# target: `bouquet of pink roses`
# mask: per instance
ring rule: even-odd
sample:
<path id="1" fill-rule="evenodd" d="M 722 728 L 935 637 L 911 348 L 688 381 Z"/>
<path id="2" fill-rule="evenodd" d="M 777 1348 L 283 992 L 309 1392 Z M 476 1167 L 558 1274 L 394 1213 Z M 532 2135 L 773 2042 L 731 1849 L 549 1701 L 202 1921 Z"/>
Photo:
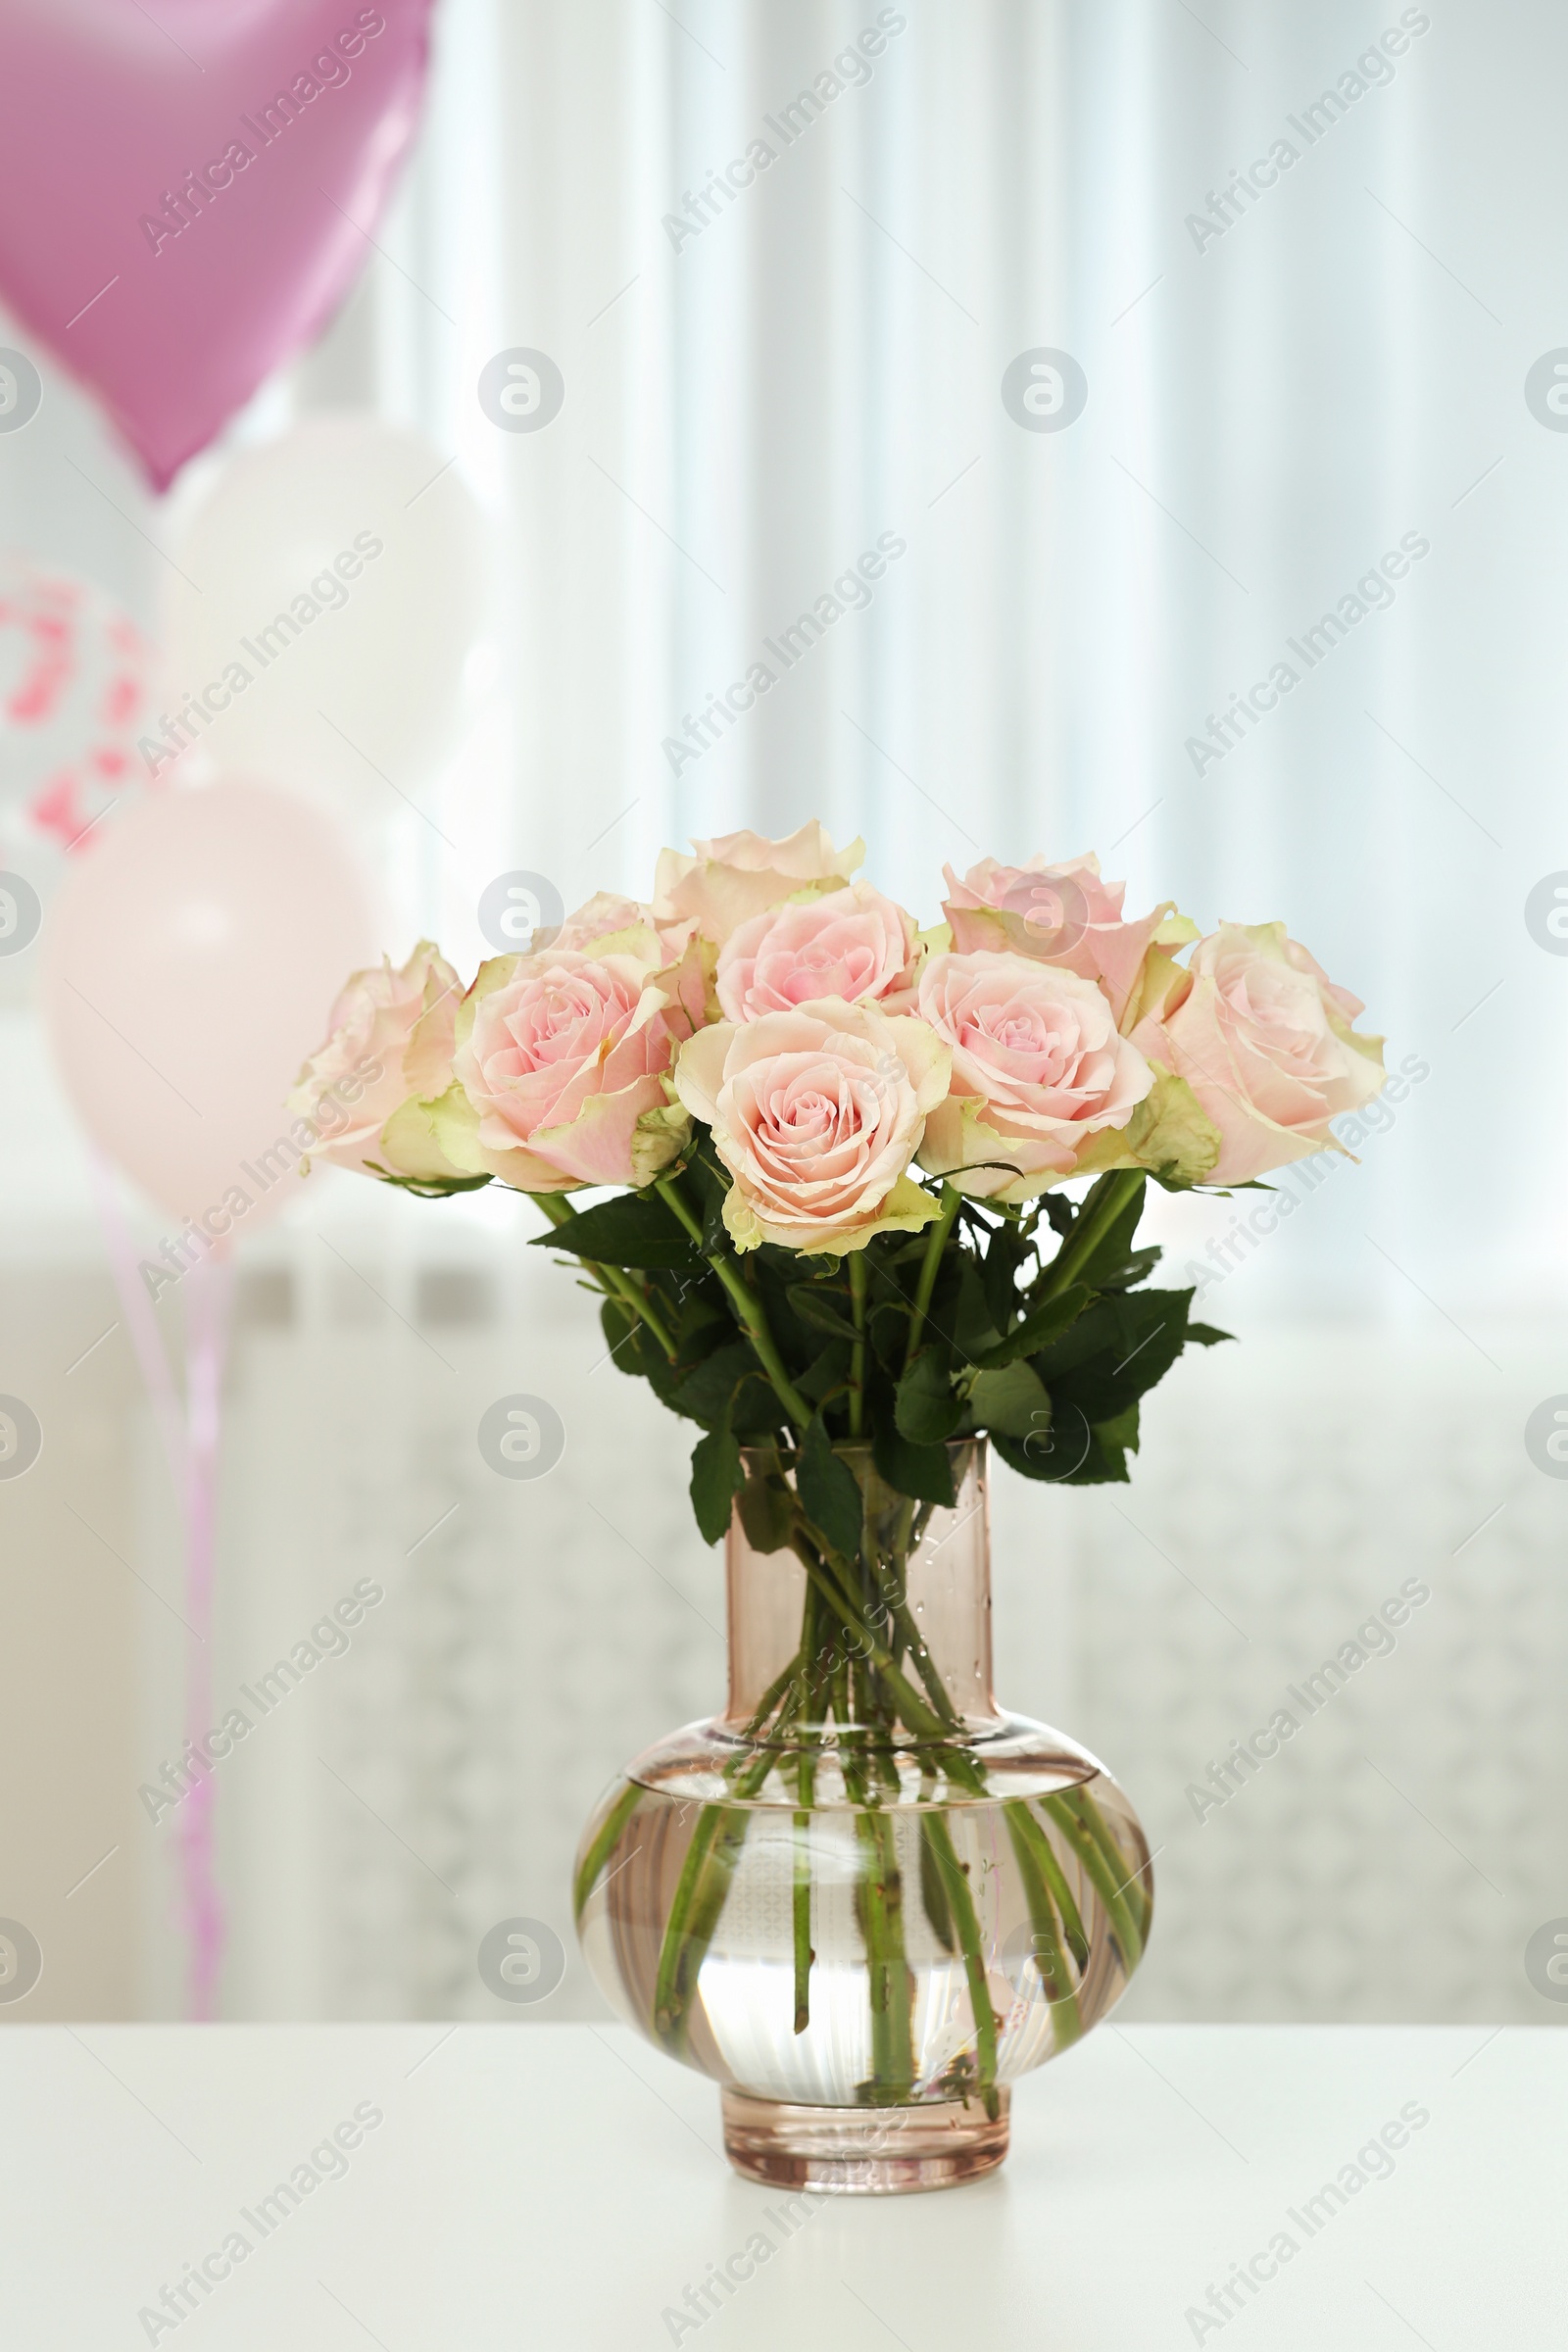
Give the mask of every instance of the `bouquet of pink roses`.
<path id="1" fill-rule="evenodd" d="M 497 1182 L 532 1196 L 551 1225 L 538 1242 L 570 1256 L 598 1292 L 612 1359 L 699 1428 L 690 1492 L 706 1538 L 731 1531 L 731 1605 L 762 1554 L 770 1647 L 748 1641 L 729 1714 L 649 1750 L 603 1801 L 585 1833 L 574 1885 L 579 1930 L 603 1986 L 664 2048 L 726 2083 L 726 2144 L 754 2179 L 924 2186 L 1001 2160 L 1007 2081 L 1081 2034 L 1114 2001 L 1146 1946 L 1153 1905 L 1147 1844 L 1126 1800 L 1092 1757 L 993 1704 L 982 1600 L 961 1615 L 958 1531 L 983 1510 L 983 1439 L 1025 1477 L 1076 1484 L 1126 1478 L 1143 1396 L 1188 1345 L 1225 1336 L 1190 1320 L 1193 1292 L 1149 1285 L 1159 1250 L 1136 1246 L 1146 1185 L 1228 1187 L 1337 1145 L 1329 1122 L 1379 1092 L 1381 1046 L 1351 1026 L 1361 1009 L 1278 924 L 1199 934 L 1168 904 L 1132 922 L 1093 858 L 949 873 L 944 922 L 925 932 L 812 823 L 781 843 L 740 833 L 662 857 L 650 905 L 600 895 L 528 952 L 485 962 L 467 993 L 432 947 L 350 981 L 291 1103 L 330 1138 L 320 1154 L 426 1195 Z M 935 2107 L 957 2154 L 892 2157 L 855 2132 L 859 2108 L 895 2109 L 911 2135 Z M 1032 1957 L 1031 1999 L 1012 2001 L 1006 1955 L 1020 1936 Z M 939 1618 L 961 1647 L 961 1672 L 943 1659 Z"/>
<path id="2" fill-rule="evenodd" d="M 662 856 L 652 904 L 599 894 L 528 952 L 484 962 L 467 993 L 432 945 L 350 980 L 290 1104 L 330 1133 L 317 1154 L 433 1197 L 495 1181 L 531 1196 L 552 1223 L 540 1244 L 570 1254 L 599 1290 L 613 1360 L 699 1426 L 691 1496 L 704 1536 L 719 1537 L 738 1494 L 750 1533 L 843 1555 L 860 1544 L 862 1454 L 884 1487 L 916 1506 L 953 1502 L 949 1441 L 981 1433 L 1025 1477 L 1073 1483 L 1125 1479 L 1142 1398 L 1186 1346 L 1224 1336 L 1189 1320 L 1192 1292 L 1148 1286 L 1158 1251 L 1134 1246 L 1146 1185 L 1229 1187 L 1337 1145 L 1330 1122 L 1382 1088 L 1381 1042 L 1352 1028 L 1361 1008 L 1278 923 L 1199 933 L 1169 903 L 1131 922 L 1094 858 L 947 872 L 946 921 L 928 930 L 856 872 L 863 845 L 840 852 L 814 822 L 779 843 L 742 832 Z M 344 1073 L 375 1069 L 344 1130 Z M 616 1196 L 578 1210 L 566 1196 L 607 1188 Z M 757 1448 L 792 1473 L 756 1474 Z"/>

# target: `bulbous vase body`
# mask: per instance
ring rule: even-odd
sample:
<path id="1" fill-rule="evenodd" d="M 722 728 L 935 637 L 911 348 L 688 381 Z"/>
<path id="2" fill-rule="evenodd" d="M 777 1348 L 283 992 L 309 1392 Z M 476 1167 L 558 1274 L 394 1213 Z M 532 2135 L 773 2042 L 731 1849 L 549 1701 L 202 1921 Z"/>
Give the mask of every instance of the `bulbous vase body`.
<path id="1" fill-rule="evenodd" d="M 1008 2085 L 1069 2047 L 1116 2004 L 1148 1941 L 1153 1895 L 1147 1841 L 1127 1797 L 1093 1756 L 1064 1736 L 999 1708 L 993 1694 L 986 1449 L 977 1440 L 952 1446 L 955 1504 L 911 1504 L 881 1482 L 866 1450 L 842 1448 L 864 1498 L 860 1549 L 830 1550 L 801 1518 L 791 1457 L 751 1454 L 726 1544 L 730 1692 L 722 1715 L 674 1733 L 634 1760 L 597 1807 L 578 1849 L 578 1936 L 595 1980 L 619 2013 L 660 2047 L 721 2084 L 726 2149 L 741 2174 L 769 2183 L 864 2192 L 942 2186 L 979 2176 L 1006 2154 Z"/>

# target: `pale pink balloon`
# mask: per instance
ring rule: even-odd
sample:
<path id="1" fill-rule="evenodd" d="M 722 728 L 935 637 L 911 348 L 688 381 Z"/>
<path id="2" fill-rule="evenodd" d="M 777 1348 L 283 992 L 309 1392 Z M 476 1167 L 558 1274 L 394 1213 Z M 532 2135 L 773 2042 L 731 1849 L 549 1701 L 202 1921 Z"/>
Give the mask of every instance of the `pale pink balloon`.
<path id="1" fill-rule="evenodd" d="M 6 0 L 0 12 L 0 142 L 12 196 L 0 211 L 0 297 L 71 371 L 95 389 L 161 489 L 284 360 L 318 335 L 370 257 L 379 220 L 416 128 L 425 88 L 430 0 Z"/>
<path id="2" fill-rule="evenodd" d="M 168 792 L 113 812 L 73 863 L 44 923 L 42 983 L 45 1019 L 67 1091 L 93 1139 L 164 1210 L 243 1236 L 294 1195 L 300 1147 L 282 1101 L 304 1059 L 319 1042 L 328 1010 L 348 971 L 377 960 L 371 894 L 348 848 L 326 821 L 285 792 L 255 782 L 226 780 L 201 790 Z"/>

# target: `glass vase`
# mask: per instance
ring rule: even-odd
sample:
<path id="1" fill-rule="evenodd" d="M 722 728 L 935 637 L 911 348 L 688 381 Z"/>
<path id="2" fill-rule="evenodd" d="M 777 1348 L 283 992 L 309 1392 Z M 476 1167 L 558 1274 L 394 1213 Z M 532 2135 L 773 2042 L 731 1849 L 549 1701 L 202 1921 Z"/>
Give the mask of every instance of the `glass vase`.
<path id="1" fill-rule="evenodd" d="M 833 1467 L 837 1544 L 822 1533 L 821 1465 L 802 1501 L 799 1459 L 784 1451 L 748 1451 L 726 1544 L 729 1691 L 723 1714 L 669 1735 L 631 1763 L 595 1809 L 578 1851 L 574 1895 L 580 1941 L 594 1978 L 618 2012 L 659 2047 L 720 2084 L 726 2153 L 741 2175 L 771 2184 L 868 2193 L 949 2186 L 991 2171 L 1007 2152 L 1009 2083 L 1067 2048 L 1115 2005 L 1147 1944 L 1153 1900 L 1149 1849 L 1131 1803 L 1095 1758 L 1062 1735 L 1000 1710 L 993 1695 L 987 1454 L 982 1439 L 949 1446 L 955 1504 L 911 1502 L 882 1482 L 867 1446 L 834 1448 L 858 1493 L 859 1544 L 845 1532 L 847 1482 Z"/>

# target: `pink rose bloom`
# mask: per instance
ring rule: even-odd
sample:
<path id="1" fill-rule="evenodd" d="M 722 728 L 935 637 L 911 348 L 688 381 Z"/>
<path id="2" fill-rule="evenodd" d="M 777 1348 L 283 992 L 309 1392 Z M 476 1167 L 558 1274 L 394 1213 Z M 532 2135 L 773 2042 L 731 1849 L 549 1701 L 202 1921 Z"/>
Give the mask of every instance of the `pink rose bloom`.
<path id="1" fill-rule="evenodd" d="M 840 890 L 863 859 L 864 846 L 858 840 L 841 852 L 814 819 L 786 839 L 774 842 L 748 830 L 694 843 L 694 858 L 666 850 L 660 855 L 653 918 L 662 928 L 688 919 L 712 944 L 721 945 L 739 925 L 783 902 Z"/>
<path id="2" fill-rule="evenodd" d="M 823 998 L 876 1002 L 889 1013 L 910 1009 L 919 952 L 914 918 L 864 881 L 847 888 L 765 911 L 733 931 L 718 955 L 716 976 L 717 1001 L 727 1020 L 743 1022 Z"/>
<path id="3" fill-rule="evenodd" d="M 718 1016 L 711 991 L 712 950 L 705 956 L 695 921 L 688 918 L 666 923 L 657 921 L 651 906 L 613 893 L 598 893 L 564 919 L 558 932 L 545 943 L 554 951 L 569 950 L 601 959 L 610 955 L 629 956 L 661 968 L 651 971 L 649 983 L 679 999 L 692 1028 Z"/>
<path id="4" fill-rule="evenodd" d="M 612 954 L 596 958 L 553 946 L 533 956 L 497 957 L 483 965 L 459 1013 L 453 1065 L 458 1085 L 435 1122 L 440 1146 L 457 1165 L 497 1176 L 514 1188 L 542 1193 L 588 1185 L 644 1186 L 680 1152 L 686 1121 L 671 1108 L 663 1080 L 674 1046 L 690 1028 L 675 994 L 654 983 L 659 956 Z"/>
<path id="5" fill-rule="evenodd" d="M 611 951 L 645 956 L 661 950 L 666 962 L 678 963 L 697 927 L 690 920 L 666 925 L 657 922 L 651 906 L 614 893 L 598 893 L 566 917 L 557 931 L 542 938 L 540 946 L 599 956 Z"/>
<path id="6" fill-rule="evenodd" d="M 627 931 L 652 928 L 652 909 L 637 901 L 612 893 L 600 892 L 569 915 L 547 941 L 550 948 L 587 953 L 604 940 Z"/>
<path id="7" fill-rule="evenodd" d="M 1032 1199 L 1071 1173 L 1091 1137 L 1125 1126 L 1153 1085 L 1153 1072 L 1138 1048 L 1118 1035 L 1109 1001 L 1095 984 L 1072 972 L 1007 953 L 938 954 L 928 960 L 918 980 L 918 1013 L 953 1051 L 949 1095 L 927 1121 L 920 1164 L 972 1196 L 1016 1203 Z"/>
<path id="8" fill-rule="evenodd" d="M 327 1038 L 304 1065 L 287 1099 L 287 1108 L 316 1127 L 321 1139 L 310 1154 L 364 1173 L 375 1173 L 389 1165 L 381 1148 L 383 1126 L 411 1095 L 441 1093 L 450 1082 L 455 1023 L 463 988 L 459 977 L 431 943 L 422 940 L 398 971 L 385 956 L 381 966 L 353 973 L 331 1008 Z"/>
<path id="9" fill-rule="evenodd" d="M 1196 926 L 1174 913 L 1170 901 L 1135 923 L 1122 919 L 1125 884 L 1102 881 L 1095 855 L 1052 865 L 1038 855 L 1022 866 L 1005 866 L 989 858 L 972 867 L 960 883 L 951 866 L 944 869 L 950 895 L 944 906 L 957 952 L 1007 951 L 1067 969 L 1103 987 L 1119 1027 L 1134 996 L 1151 944 L 1180 946 L 1197 937 Z"/>
<path id="10" fill-rule="evenodd" d="M 1139 1022 L 1133 1040 L 1150 1058 L 1186 1081 L 1221 1138 L 1221 1158 L 1206 1181 L 1219 1185 L 1244 1182 L 1296 1159 L 1338 1147 L 1328 1122 L 1376 1097 L 1385 1083 L 1381 1039 L 1357 1035 L 1350 1024 L 1365 1009 L 1358 999 L 1331 983 L 1309 953 L 1287 936 L 1283 922 L 1253 927 L 1228 924 L 1199 942 L 1187 970 L 1178 970 L 1163 1008 Z"/>
<path id="11" fill-rule="evenodd" d="M 872 1006 L 827 1000 L 789 1011 L 766 1013 L 741 1026 L 725 1022 L 699 1032 L 681 1049 L 673 1079 L 685 1108 L 711 1129 L 715 1149 L 734 1181 L 724 1202 L 724 1222 L 739 1250 L 765 1243 L 804 1251 L 843 1254 L 862 1248 L 876 1231 L 917 1231 L 939 1213 L 937 1201 L 907 1172 L 930 1109 L 946 1093 L 949 1054 L 922 1022 L 887 1016 Z"/>

